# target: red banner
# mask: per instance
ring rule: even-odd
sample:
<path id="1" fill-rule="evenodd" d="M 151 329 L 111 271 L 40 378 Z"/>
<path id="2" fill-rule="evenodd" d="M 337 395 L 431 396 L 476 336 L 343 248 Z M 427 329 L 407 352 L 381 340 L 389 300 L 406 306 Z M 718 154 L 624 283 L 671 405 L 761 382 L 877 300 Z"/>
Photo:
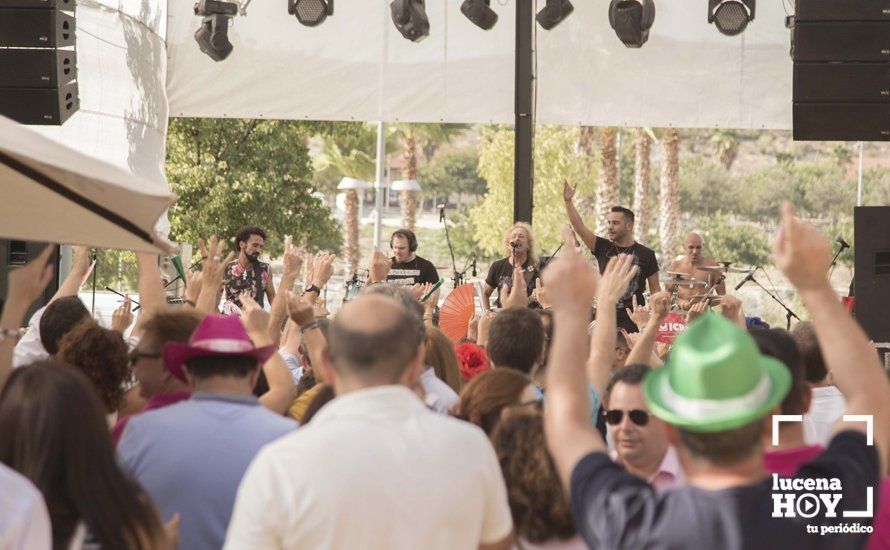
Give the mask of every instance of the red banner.
<path id="1" fill-rule="evenodd" d="M 656 338 L 656 342 L 667 343 L 672 343 L 676 337 L 686 329 L 686 321 L 682 316 L 675 312 L 671 312 L 660 325 L 658 334 Z"/>

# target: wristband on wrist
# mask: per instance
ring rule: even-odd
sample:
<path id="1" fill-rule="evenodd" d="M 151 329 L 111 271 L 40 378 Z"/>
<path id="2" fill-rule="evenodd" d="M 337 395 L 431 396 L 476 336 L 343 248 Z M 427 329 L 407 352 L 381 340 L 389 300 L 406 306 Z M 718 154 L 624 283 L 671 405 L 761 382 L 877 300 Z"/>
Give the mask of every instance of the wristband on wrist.
<path id="1" fill-rule="evenodd" d="M 309 331 L 320 327 L 320 324 L 318 320 L 314 320 L 300 327 L 300 334 L 304 334 Z"/>
<path id="2" fill-rule="evenodd" d="M 21 331 L 17 330 L 0 327 L 0 342 L 1 342 L 7 339 L 19 339 L 23 335 Z"/>
<path id="3" fill-rule="evenodd" d="M 321 289 L 317 286 L 311 283 L 308 283 L 304 289 L 304 294 L 306 293 L 313 292 L 320 295 L 321 293 Z"/>

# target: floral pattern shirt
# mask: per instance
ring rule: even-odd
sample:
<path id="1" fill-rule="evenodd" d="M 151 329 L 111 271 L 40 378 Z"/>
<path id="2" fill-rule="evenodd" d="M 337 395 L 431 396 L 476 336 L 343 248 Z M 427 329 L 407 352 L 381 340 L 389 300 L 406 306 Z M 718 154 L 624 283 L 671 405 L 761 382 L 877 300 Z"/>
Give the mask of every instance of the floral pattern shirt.
<path id="1" fill-rule="evenodd" d="M 260 307 L 264 307 L 265 292 L 269 279 L 270 268 L 269 264 L 263 262 L 251 263 L 245 270 L 236 259 L 226 267 L 223 279 L 225 301 L 223 305 L 223 314 L 240 316 L 242 312 L 242 305 L 239 299 L 240 295 L 246 294 L 255 300 Z"/>

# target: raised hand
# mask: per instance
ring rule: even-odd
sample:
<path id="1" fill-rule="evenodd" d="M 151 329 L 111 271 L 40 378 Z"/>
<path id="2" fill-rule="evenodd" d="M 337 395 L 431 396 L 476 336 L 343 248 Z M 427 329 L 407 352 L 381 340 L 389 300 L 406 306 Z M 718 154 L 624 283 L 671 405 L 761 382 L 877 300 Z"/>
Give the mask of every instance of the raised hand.
<path id="1" fill-rule="evenodd" d="M 434 286 L 429 283 L 416 283 L 407 289 L 412 296 L 419 301 L 421 301 L 421 298 Z"/>
<path id="2" fill-rule="evenodd" d="M 54 248 L 53 246 L 46 246 L 40 254 L 27 264 L 21 267 L 11 270 L 8 275 L 7 301 L 11 303 L 14 300 L 24 305 L 28 306 L 38 299 L 54 276 L 54 269 L 49 260 Z"/>
<path id="3" fill-rule="evenodd" d="M 255 300 L 246 294 L 239 295 L 239 300 L 242 304 L 242 308 L 241 321 L 254 344 L 258 346 L 263 345 L 269 340 L 268 326 L 270 317 L 269 313 L 259 306 Z"/>
<path id="4" fill-rule="evenodd" d="M 488 336 L 490 329 L 491 323 L 494 319 L 497 313 L 493 311 L 486 311 L 478 321 L 478 327 L 477 344 L 484 347 L 487 343 Z"/>
<path id="5" fill-rule="evenodd" d="M 534 288 L 533 292 L 533 296 L 542 308 L 546 310 L 551 308 L 552 304 L 549 300 L 547 292 L 539 276 L 536 280 L 535 290 Z"/>
<path id="6" fill-rule="evenodd" d="M 651 316 L 649 310 L 644 306 L 638 304 L 635 294 L 632 298 L 632 308 L 625 308 L 627 315 L 640 330 L 649 322 Z"/>
<path id="7" fill-rule="evenodd" d="M 186 299 L 194 304 L 196 303 L 203 286 L 203 273 L 200 271 L 194 271 L 188 275 L 188 282 L 185 293 Z"/>
<path id="8" fill-rule="evenodd" d="M 386 255 L 375 247 L 370 259 L 369 270 L 369 282 L 385 282 L 388 274 L 391 268 L 391 261 Z"/>
<path id="9" fill-rule="evenodd" d="M 503 309 L 524 308 L 528 306 L 528 301 L 523 267 L 516 265 L 513 270 L 512 279 L 513 281 L 512 288 L 505 283 L 500 290 L 500 299 Z"/>
<path id="10" fill-rule="evenodd" d="M 549 264 L 543 275 L 544 287 L 548 288 L 547 296 L 557 313 L 561 310 L 575 312 L 582 312 L 589 316 L 591 305 L 601 283 L 599 273 L 592 263 L 588 261 L 573 247 L 564 248 L 560 256 Z M 564 238 L 569 238 L 566 233 L 572 230 L 564 228 L 563 233 Z"/>
<path id="11" fill-rule="evenodd" d="M 235 252 L 230 252 L 224 259 L 220 258 L 225 250 L 226 244 L 224 240 L 217 242 L 217 238 L 214 234 L 210 239 L 209 247 L 205 246 L 205 241 L 199 238 L 198 242 L 203 261 L 202 265 L 203 279 L 205 286 L 211 287 L 222 282 L 224 272 L 226 267 L 235 257 Z"/>
<path id="12" fill-rule="evenodd" d="M 658 323 L 662 322 L 667 316 L 670 310 L 670 305 L 671 293 L 664 291 L 657 293 L 650 296 L 650 308 L 651 314 Z"/>
<path id="13" fill-rule="evenodd" d="M 828 285 L 827 273 L 830 267 L 831 257 L 830 247 L 827 238 L 816 228 L 795 218 L 793 206 L 787 201 L 780 206 L 781 224 L 774 240 L 773 255 L 776 265 L 794 286 L 800 290 L 816 289 Z"/>
<path id="14" fill-rule="evenodd" d="M 116 331 L 123 334 L 133 321 L 133 314 L 131 310 L 131 300 L 128 294 L 127 294 L 122 304 L 113 312 L 111 326 L 111 330 Z"/>
<path id="15" fill-rule="evenodd" d="M 705 301 L 700 301 L 692 305 L 691 305 L 687 312 L 686 320 L 687 324 L 691 323 L 697 318 L 704 314 L 708 309 L 708 303 Z"/>
<path id="16" fill-rule="evenodd" d="M 333 254 L 325 253 L 315 255 L 313 262 L 312 273 L 312 277 L 309 282 L 320 289 L 324 287 L 332 276 L 334 271 L 333 264 L 335 257 Z"/>
<path id="17" fill-rule="evenodd" d="M 298 248 L 292 246 L 290 236 L 286 236 L 285 241 L 284 262 L 284 267 L 285 275 L 291 278 L 295 278 L 299 276 L 304 260 L 303 255 L 303 251 Z"/>
<path id="18" fill-rule="evenodd" d="M 725 317 L 732 321 L 740 324 L 744 327 L 745 321 L 742 311 L 742 301 L 735 296 L 726 295 L 721 298 L 721 314 Z"/>
<path id="19" fill-rule="evenodd" d="M 301 327 L 311 322 L 315 319 L 315 313 L 313 303 L 309 301 L 304 297 L 297 295 L 288 289 L 286 292 L 287 300 L 286 304 L 288 316 L 296 325 Z"/>
<path id="20" fill-rule="evenodd" d="M 563 193 L 564 201 L 569 202 L 567 201 L 572 201 L 576 191 L 577 185 L 573 186 L 570 185 L 567 180 L 564 179 L 563 186 Z"/>
<path id="21" fill-rule="evenodd" d="M 633 265 L 633 256 L 626 254 L 620 254 L 610 260 L 603 274 L 598 295 L 598 302 L 601 307 L 610 307 L 615 305 L 626 293 L 629 285 L 639 270 L 638 266 Z"/>

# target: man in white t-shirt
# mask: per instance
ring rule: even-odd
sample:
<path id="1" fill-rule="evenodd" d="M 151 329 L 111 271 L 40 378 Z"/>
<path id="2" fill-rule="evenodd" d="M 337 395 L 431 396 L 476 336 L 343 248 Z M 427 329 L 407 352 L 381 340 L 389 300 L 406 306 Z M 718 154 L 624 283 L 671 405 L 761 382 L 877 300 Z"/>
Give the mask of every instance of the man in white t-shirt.
<path id="1" fill-rule="evenodd" d="M 415 386 L 423 368 L 422 330 L 401 305 L 385 295 L 362 295 L 342 309 L 329 328 L 329 344 L 320 367 L 333 382 L 338 397 L 321 409 L 305 427 L 266 446 L 253 461 L 240 486 L 225 548 L 309 548 L 350 549 L 359 548 L 468 550 L 509 548 L 512 540 L 512 523 L 504 482 L 493 448 L 484 433 L 474 426 L 431 412 L 409 388 Z"/>
<path id="2" fill-rule="evenodd" d="M 7 549 L 49 550 L 52 546 L 52 539 L 49 515 L 42 495 L 25 477 L 0 463 L 0 548 Z"/>

